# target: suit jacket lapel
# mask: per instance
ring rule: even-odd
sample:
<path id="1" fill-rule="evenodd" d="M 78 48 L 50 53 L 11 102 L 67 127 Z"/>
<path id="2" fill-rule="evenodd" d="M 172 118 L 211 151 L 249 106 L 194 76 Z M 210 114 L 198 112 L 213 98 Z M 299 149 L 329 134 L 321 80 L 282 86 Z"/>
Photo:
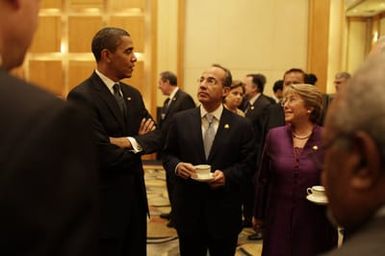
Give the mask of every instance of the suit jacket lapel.
<path id="1" fill-rule="evenodd" d="M 199 145 L 197 146 L 200 147 L 196 150 L 199 150 L 199 158 L 203 161 L 199 161 L 203 163 L 206 159 L 205 155 L 204 148 L 202 133 L 202 123 L 200 113 L 200 107 L 196 107 L 194 111 L 192 112 L 191 113 L 191 126 L 188 128 L 191 129 L 191 140 L 193 141 L 197 141 Z"/>
<path id="2" fill-rule="evenodd" d="M 110 110 L 111 110 L 112 114 L 119 123 L 123 129 L 125 129 L 125 125 L 124 118 L 118 105 L 114 97 L 104 83 L 95 72 L 91 75 L 91 79 L 99 96 L 106 104 Z"/>
<path id="3" fill-rule="evenodd" d="M 175 104 L 180 95 L 180 91 L 179 89 L 171 100 L 170 98 L 170 102 L 165 114 L 166 117 L 169 113 L 171 113 L 175 106 Z"/>

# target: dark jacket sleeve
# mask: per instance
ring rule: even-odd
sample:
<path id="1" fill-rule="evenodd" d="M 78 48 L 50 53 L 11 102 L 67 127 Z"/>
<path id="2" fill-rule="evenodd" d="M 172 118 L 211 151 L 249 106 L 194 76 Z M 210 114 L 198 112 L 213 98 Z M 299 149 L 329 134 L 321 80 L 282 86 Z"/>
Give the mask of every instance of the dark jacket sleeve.
<path id="1" fill-rule="evenodd" d="M 258 219 L 264 219 L 268 201 L 270 187 L 269 189 L 270 182 L 271 164 L 270 152 L 271 138 L 271 132 L 268 132 L 265 143 L 264 148 L 261 159 L 260 165 L 255 177 L 255 202 L 254 217 Z"/>

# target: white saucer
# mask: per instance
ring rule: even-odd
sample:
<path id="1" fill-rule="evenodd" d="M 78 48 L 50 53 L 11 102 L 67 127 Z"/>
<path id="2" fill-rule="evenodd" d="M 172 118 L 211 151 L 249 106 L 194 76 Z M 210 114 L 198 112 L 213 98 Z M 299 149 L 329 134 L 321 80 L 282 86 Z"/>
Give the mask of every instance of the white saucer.
<path id="1" fill-rule="evenodd" d="M 306 196 L 306 199 L 316 204 L 321 205 L 326 205 L 328 204 L 328 200 L 327 197 L 323 197 L 315 196 L 311 194 L 310 194 Z"/>
<path id="2" fill-rule="evenodd" d="M 191 176 L 191 179 L 201 182 L 209 182 L 213 180 L 214 180 L 213 174 L 211 172 L 209 176 L 204 175 L 206 176 L 202 177 L 196 176 Z"/>

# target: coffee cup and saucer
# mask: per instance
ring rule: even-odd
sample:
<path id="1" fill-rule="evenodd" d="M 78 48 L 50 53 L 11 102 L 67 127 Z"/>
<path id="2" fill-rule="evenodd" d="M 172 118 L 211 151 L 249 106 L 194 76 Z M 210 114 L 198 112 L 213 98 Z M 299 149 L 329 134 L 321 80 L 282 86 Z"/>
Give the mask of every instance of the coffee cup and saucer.
<path id="1" fill-rule="evenodd" d="M 306 199 L 316 204 L 320 205 L 324 205 L 328 204 L 328 200 L 326 196 L 325 189 L 323 186 L 317 185 L 315 186 L 310 187 L 312 188 L 307 188 L 307 194 Z"/>
<path id="2" fill-rule="evenodd" d="M 213 180 L 214 180 L 213 173 L 211 173 L 211 167 L 210 165 L 202 164 L 200 165 L 196 165 L 194 166 L 196 173 L 195 175 L 191 176 L 191 178 L 197 181 L 202 182 L 209 182 Z"/>

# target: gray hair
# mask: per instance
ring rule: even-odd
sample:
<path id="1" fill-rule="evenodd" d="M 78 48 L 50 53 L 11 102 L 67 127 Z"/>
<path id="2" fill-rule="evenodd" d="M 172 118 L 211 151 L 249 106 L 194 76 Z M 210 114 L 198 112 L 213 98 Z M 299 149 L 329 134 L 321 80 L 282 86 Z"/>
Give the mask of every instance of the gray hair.
<path id="1" fill-rule="evenodd" d="M 335 74 L 335 79 L 346 79 L 346 80 L 351 78 L 351 74 L 347 72 L 340 72 Z"/>
<path id="2" fill-rule="evenodd" d="M 340 98 L 336 103 L 336 112 L 330 118 L 331 125 L 341 132 L 348 134 L 352 134 L 359 130 L 367 132 L 377 144 L 383 162 L 385 162 L 385 51 L 368 58 L 365 63 L 361 66 L 353 76 Z"/>

